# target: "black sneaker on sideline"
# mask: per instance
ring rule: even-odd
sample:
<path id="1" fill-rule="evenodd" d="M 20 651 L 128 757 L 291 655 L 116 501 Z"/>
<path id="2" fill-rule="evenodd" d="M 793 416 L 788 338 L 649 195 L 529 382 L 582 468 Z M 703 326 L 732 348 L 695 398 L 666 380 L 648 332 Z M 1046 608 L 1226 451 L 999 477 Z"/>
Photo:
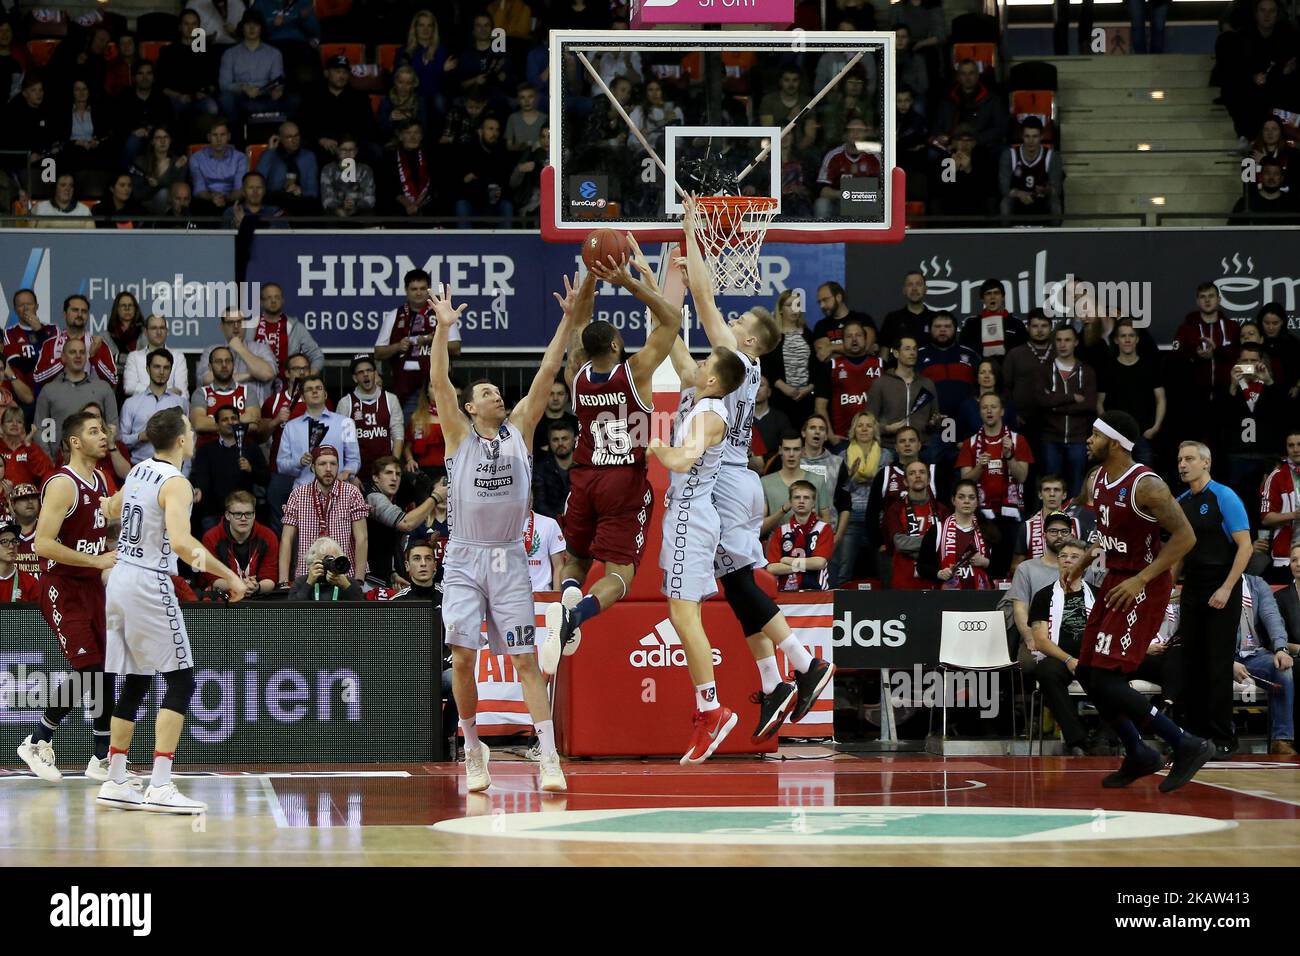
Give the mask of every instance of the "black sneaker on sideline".
<path id="1" fill-rule="evenodd" d="M 1164 767 L 1166 761 L 1156 750 L 1144 745 L 1135 755 L 1126 755 L 1119 769 L 1101 780 L 1104 788 L 1119 788 L 1127 786 L 1141 777 L 1155 773 Z"/>
<path id="2" fill-rule="evenodd" d="M 795 704 L 797 697 L 797 688 L 793 683 L 782 682 L 769 694 L 764 694 L 760 691 L 753 694 L 750 700 L 760 706 L 759 721 L 751 739 L 754 744 L 762 743 L 776 733 Z"/>
<path id="3" fill-rule="evenodd" d="M 800 721 L 812 708 L 820 694 L 835 673 L 835 666 L 819 658 L 814 658 L 807 672 L 795 675 L 798 697 L 798 702 L 789 719 L 793 723 Z"/>
<path id="4" fill-rule="evenodd" d="M 1160 791 L 1166 793 L 1171 792 L 1188 783 L 1202 766 L 1216 756 L 1216 749 L 1213 742 L 1186 733 L 1175 750 L 1172 765 L 1169 772 L 1159 786 Z"/>

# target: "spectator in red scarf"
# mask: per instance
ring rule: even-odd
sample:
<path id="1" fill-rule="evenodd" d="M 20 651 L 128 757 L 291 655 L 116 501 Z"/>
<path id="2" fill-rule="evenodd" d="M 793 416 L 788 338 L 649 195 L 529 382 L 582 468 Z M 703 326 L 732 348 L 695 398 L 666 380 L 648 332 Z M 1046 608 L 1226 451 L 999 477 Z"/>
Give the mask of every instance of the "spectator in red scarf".
<path id="1" fill-rule="evenodd" d="M 800 479 L 790 483 L 789 492 L 792 513 L 790 519 L 777 527 L 769 538 L 767 552 L 769 572 L 777 577 L 779 591 L 827 590 L 829 586 L 829 565 L 833 550 L 833 535 L 829 524 L 819 519 L 816 513 L 817 489 L 811 482 Z"/>
<path id="2" fill-rule="evenodd" d="M 934 498 L 930 488 L 931 478 L 929 466 L 917 459 L 906 467 L 907 494 L 891 502 L 886 509 L 884 523 L 884 540 L 887 551 L 892 554 L 891 589 L 925 590 L 933 587 L 933 579 L 923 578 L 918 572 L 918 561 L 924 537 L 949 514 L 947 509 Z"/>
<path id="3" fill-rule="evenodd" d="M 432 166 L 430 153 L 422 146 L 424 130 L 415 120 L 409 120 L 397 127 L 397 144 L 386 153 L 382 163 L 380 205 L 383 212 L 390 215 L 416 217 L 431 214 L 436 192 L 431 175 Z"/>
<path id="4" fill-rule="evenodd" d="M 404 276 L 406 301 L 392 312 L 386 313 L 374 350 L 376 360 L 389 362 L 389 376 L 385 381 L 403 404 L 403 413 L 409 418 L 414 414 L 420 394 L 429 380 L 429 347 L 432 341 L 435 323 L 428 307 L 431 277 L 424 269 L 413 269 Z M 449 332 L 448 351 L 453 358 L 461 353 L 459 321 Z"/>
<path id="5" fill-rule="evenodd" d="M 202 540 L 204 547 L 228 567 L 237 572 L 243 579 L 249 596 L 270 592 L 275 586 L 279 548 L 278 540 L 270 529 L 255 520 L 256 500 L 250 492 L 237 490 L 227 495 L 224 502 L 225 513 L 222 521 L 207 531 Z M 205 572 L 199 575 L 200 589 L 223 589 L 223 580 Z"/>
<path id="6" fill-rule="evenodd" d="M 42 386 L 57 379 L 64 371 L 62 355 L 65 344 L 70 337 L 80 337 L 85 341 L 87 349 L 87 368 L 110 386 L 115 387 L 117 383 L 117 368 L 111 347 L 97 334 L 92 335 L 87 329 L 90 313 L 89 299 L 80 294 L 72 294 L 63 301 L 63 310 L 65 330 L 44 341 L 33 374 L 34 382 Z"/>
<path id="7" fill-rule="evenodd" d="M 17 551 L 20 535 L 20 526 L 5 515 L 0 515 L 0 604 L 23 603 L 34 603 L 40 600 L 40 586 L 37 579 L 19 568 L 17 562 Z"/>
<path id="8" fill-rule="evenodd" d="M 1005 292 L 1002 280 L 988 279 L 980 287 L 981 311 L 967 318 L 962 325 L 959 340 L 961 344 L 973 350 L 983 358 L 1000 357 L 1028 341 L 1028 332 L 1023 322 L 1007 310 L 1005 303 Z"/>
<path id="9" fill-rule="evenodd" d="M 1024 482 L 1034 458 L 1027 440 L 1004 425 L 1002 398 L 989 392 L 980 399 L 981 429 L 962 444 L 955 463 L 962 479 L 977 482 L 981 515 L 997 529 L 996 538 L 991 542 L 992 576 L 996 579 L 1006 578 L 1011 559 L 1015 532 L 1023 517 L 1024 501 Z"/>
<path id="10" fill-rule="evenodd" d="M 1198 309 L 1187 315 L 1177 332 L 1170 357 L 1171 370 L 1176 370 L 1170 380 L 1180 380 L 1189 393 L 1205 396 L 1213 390 L 1226 389 L 1239 342 L 1239 330 L 1236 322 L 1220 309 L 1220 297 L 1214 282 L 1204 282 L 1197 286 L 1196 295 Z"/>
<path id="11" fill-rule="evenodd" d="M 276 282 L 263 282 L 260 288 L 260 302 L 262 311 L 253 336 L 254 341 L 265 342 L 275 357 L 280 377 L 286 379 L 289 355 L 302 354 L 308 358 L 313 373 L 318 372 L 324 366 L 324 353 L 302 323 L 288 316 L 284 309 L 283 288 Z"/>
<path id="12" fill-rule="evenodd" d="M 921 578 L 938 580 L 943 589 L 984 590 L 992 587 L 987 571 L 991 563 L 988 549 L 980 528 L 977 514 L 979 495 L 978 484 L 968 479 L 961 479 L 954 485 L 953 500 L 954 513 L 936 524 L 932 524 L 925 534 L 917 561 L 917 571 Z"/>

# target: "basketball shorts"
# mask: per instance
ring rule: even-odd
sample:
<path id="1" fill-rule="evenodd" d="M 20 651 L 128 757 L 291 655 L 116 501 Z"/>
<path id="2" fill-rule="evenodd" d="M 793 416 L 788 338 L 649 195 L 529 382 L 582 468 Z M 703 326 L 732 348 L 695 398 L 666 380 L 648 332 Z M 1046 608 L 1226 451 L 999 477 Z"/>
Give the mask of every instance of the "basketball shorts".
<path id="1" fill-rule="evenodd" d="M 720 538 L 714 561 L 714 574 L 718 577 L 755 565 L 767 565 L 760 537 L 765 510 L 765 501 L 760 478 L 752 469 L 741 465 L 722 464 L 716 480 L 713 495 L 713 502 L 719 516 Z"/>
<path id="2" fill-rule="evenodd" d="M 1123 611 L 1106 607 L 1104 597 L 1113 587 L 1134 575 L 1129 571 L 1109 571 L 1096 593 L 1096 599 L 1086 625 L 1078 660 L 1081 665 L 1130 673 L 1140 665 L 1151 642 L 1156 636 L 1164 620 L 1172 585 L 1171 577 L 1168 571 L 1149 582 L 1130 607 Z"/>
<path id="3" fill-rule="evenodd" d="M 444 556 L 443 595 L 441 611 L 447 645 L 476 650 L 481 647 L 483 624 L 487 624 L 487 644 L 493 655 L 535 654 L 535 618 L 532 585 L 526 556 L 521 540 L 505 545 L 472 544 L 448 542 Z"/>
<path id="4" fill-rule="evenodd" d="M 106 593 L 108 641 L 105 669 L 108 673 L 151 676 L 196 666 L 180 606 L 168 573 L 118 561 L 111 573 Z"/>
<path id="5" fill-rule="evenodd" d="M 74 669 L 103 666 L 105 660 L 106 632 L 104 588 L 97 572 L 94 577 L 69 577 L 46 572 L 40 578 L 40 599 L 42 616 L 59 641 L 63 655 Z"/>
<path id="6" fill-rule="evenodd" d="M 583 559 L 592 558 L 608 563 L 637 566 L 643 556 L 646 540 L 646 529 L 653 513 L 653 492 L 644 468 L 632 465 L 607 467 L 575 466 L 570 473 L 570 490 L 560 522 L 570 554 Z"/>
<path id="7" fill-rule="evenodd" d="M 671 492 L 666 500 L 659 563 L 664 575 L 661 591 L 667 598 L 701 602 L 717 592 L 713 564 L 719 545 L 719 515 L 711 495 L 693 495 L 687 494 L 674 498 Z"/>

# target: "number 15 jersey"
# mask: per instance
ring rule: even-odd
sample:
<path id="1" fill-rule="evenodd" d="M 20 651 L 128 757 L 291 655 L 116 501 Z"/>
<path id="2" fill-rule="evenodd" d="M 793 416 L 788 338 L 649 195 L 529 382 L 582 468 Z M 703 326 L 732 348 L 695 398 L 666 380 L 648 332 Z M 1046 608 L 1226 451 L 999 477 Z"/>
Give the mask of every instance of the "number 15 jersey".
<path id="1" fill-rule="evenodd" d="M 170 463 L 151 457 L 133 466 L 125 479 L 122 491 L 121 527 L 117 547 L 118 561 L 153 571 L 161 571 L 174 576 L 177 572 L 177 558 L 167 534 L 164 509 L 159 499 L 163 484 L 172 477 L 182 476 L 182 472 Z"/>
<path id="2" fill-rule="evenodd" d="M 584 365 L 574 377 L 574 409 L 579 422 L 579 433 L 574 452 L 574 464 L 584 466 L 633 466 L 644 470 L 646 445 L 650 437 L 653 408 L 643 403 L 633 381 L 629 363 L 625 361 L 619 364 L 605 377 L 594 371 L 590 362 Z"/>

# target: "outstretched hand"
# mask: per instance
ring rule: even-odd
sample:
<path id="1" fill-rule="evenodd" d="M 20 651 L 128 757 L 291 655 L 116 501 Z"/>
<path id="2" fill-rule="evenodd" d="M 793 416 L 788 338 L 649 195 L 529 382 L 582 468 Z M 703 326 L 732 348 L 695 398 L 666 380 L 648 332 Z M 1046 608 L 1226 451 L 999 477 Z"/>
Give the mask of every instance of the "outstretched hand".
<path id="1" fill-rule="evenodd" d="M 635 292 L 643 283 L 633 275 L 629 268 L 630 262 L 620 264 L 611 256 L 607 256 L 605 262 L 598 261 L 591 266 L 591 273 L 595 274 L 597 278 L 617 286 L 623 287 Z"/>
<path id="2" fill-rule="evenodd" d="M 461 315 L 469 305 L 463 302 L 459 307 L 452 306 L 451 293 L 444 284 L 440 284 L 438 292 L 432 292 L 429 297 L 428 303 L 438 322 L 449 330 L 458 322 Z"/>
<path id="3" fill-rule="evenodd" d="M 568 275 L 563 276 L 564 290 L 564 296 L 557 292 L 552 294 L 559 304 L 565 316 L 571 316 L 577 301 L 582 283 L 579 282 L 576 271 L 571 282 Z"/>

